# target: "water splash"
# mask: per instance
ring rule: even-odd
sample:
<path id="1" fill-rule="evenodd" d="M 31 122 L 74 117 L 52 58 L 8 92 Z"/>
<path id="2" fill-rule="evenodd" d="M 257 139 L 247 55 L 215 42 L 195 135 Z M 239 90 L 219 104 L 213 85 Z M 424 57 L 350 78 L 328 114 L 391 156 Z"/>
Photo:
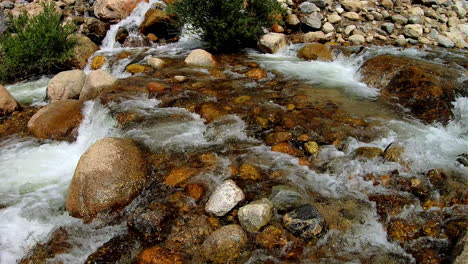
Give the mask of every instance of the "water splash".
<path id="1" fill-rule="evenodd" d="M 31 105 L 46 105 L 45 98 L 47 88 L 50 78 L 46 76 L 44 76 L 36 80 L 31 80 L 23 82 L 13 84 L 5 87 L 18 102 L 22 104 Z"/>

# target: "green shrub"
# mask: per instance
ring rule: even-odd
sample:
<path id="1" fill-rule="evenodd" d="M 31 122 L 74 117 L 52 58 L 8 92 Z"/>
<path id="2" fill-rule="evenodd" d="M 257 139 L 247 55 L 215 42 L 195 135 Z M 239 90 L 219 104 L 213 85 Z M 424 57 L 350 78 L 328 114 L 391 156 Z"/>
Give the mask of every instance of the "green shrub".
<path id="1" fill-rule="evenodd" d="M 26 12 L 16 18 L 10 17 L 10 24 L 6 32 L 0 36 L 0 75 L 0 81 L 12 81 L 34 75 L 49 73 L 60 69 L 64 67 L 66 62 L 71 56 L 75 41 L 70 35 L 75 29 L 75 25 L 61 25 L 61 15 L 56 12 L 54 3 L 52 1 L 47 4 L 43 4 L 43 12 L 35 16 L 28 16 Z"/>
<path id="2" fill-rule="evenodd" d="M 168 7 L 168 12 L 173 13 L 178 16 L 182 22 L 193 26 L 194 30 L 198 32 L 203 40 L 208 43 L 212 50 L 216 52 L 234 51 L 246 47 L 251 47 L 255 44 L 264 27 L 268 28 L 274 24 L 282 11 L 279 3 L 275 0 L 176 0 L 174 4 Z"/>

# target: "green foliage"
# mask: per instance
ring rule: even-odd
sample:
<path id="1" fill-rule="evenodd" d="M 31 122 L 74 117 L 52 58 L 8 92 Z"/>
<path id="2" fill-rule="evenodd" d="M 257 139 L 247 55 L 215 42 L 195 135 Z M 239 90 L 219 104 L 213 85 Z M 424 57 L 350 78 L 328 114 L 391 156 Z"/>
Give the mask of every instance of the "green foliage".
<path id="1" fill-rule="evenodd" d="M 276 0 L 176 0 L 174 4 L 168 8 L 168 12 L 173 13 L 178 16 L 182 23 L 191 24 L 213 51 L 218 52 L 234 51 L 245 47 L 249 47 L 255 44 L 264 27 L 268 28 L 275 23 L 282 10 L 279 4 Z"/>
<path id="2" fill-rule="evenodd" d="M 6 32 L 0 36 L 0 75 L 0 81 L 12 81 L 34 75 L 49 73 L 57 70 L 63 67 L 72 54 L 72 51 L 76 41 L 69 35 L 75 31 L 75 25 L 61 25 L 61 15 L 56 12 L 54 3 L 52 1 L 47 4 L 43 4 L 43 12 L 35 16 L 28 16 L 26 12 L 15 18 L 10 16 L 10 25 Z"/>

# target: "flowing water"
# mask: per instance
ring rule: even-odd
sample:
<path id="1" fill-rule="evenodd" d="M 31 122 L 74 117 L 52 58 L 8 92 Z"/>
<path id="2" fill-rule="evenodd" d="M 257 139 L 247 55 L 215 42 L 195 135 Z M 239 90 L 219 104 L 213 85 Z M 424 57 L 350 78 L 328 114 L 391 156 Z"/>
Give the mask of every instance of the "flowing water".
<path id="1" fill-rule="evenodd" d="M 385 263 L 387 256 L 396 262 L 387 263 L 415 263 L 414 258 L 397 243 L 390 241 L 377 212 L 376 205 L 368 198 L 373 195 L 391 193 L 395 191 L 382 185 L 376 186 L 365 175 L 383 175 L 398 171 L 402 177 L 421 177 L 429 169 L 442 168 L 467 182 L 468 169 L 456 161 L 457 156 L 468 150 L 468 98 L 460 97 L 453 103 L 454 119 L 444 126 L 439 124 L 426 125 L 410 118 L 397 109 L 376 100 L 380 91 L 364 84 L 360 79 L 359 68 L 366 59 L 379 54 L 395 54 L 423 58 L 431 52 L 417 49 L 373 48 L 349 57 L 340 54 L 334 62 L 310 62 L 297 59 L 295 55 L 301 45 L 292 45 L 281 54 L 267 55 L 247 50 L 243 60 L 253 60 L 269 72 L 268 81 L 279 77 L 285 82 L 301 82 L 294 92 L 304 93 L 315 103 L 333 102 L 352 115 L 376 123 L 377 132 L 371 140 L 362 141 L 354 137 L 348 137 L 343 147 L 323 145 L 315 161 L 317 170 L 301 165 L 298 159 L 286 154 L 274 152 L 251 134 L 246 123 L 239 115 L 229 114 L 208 123 L 199 115 L 184 108 L 162 106 L 162 100 L 140 96 L 103 106 L 98 100 L 86 102 L 83 110 L 84 118 L 75 142 L 40 141 L 32 138 L 16 138 L 0 139 L 0 264 L 16 263 L 38 243 L 45 242 L 53 231 L 60 227 L 66 227 L 73 247 L 71 251 L 55 256 L 54 260 L 66 263 L 83 263 L 87 256 L 115 235 L 126 231 L 125 224 L 106 225 L 95 221 L 89 225 L 69 216 L 64 207 L 66 193 L 78 160 L 90 145 L 103 137 L 126 137 L 134 139 L 154 153 L 167 150 L 180 155 L 210 151 L 219 156 L 218 163 L 215 169 L 205 171 L 197 176 L 213 186 L 228 178 L 227 168 L 238 158 L 269 171 L 280 171 L 285 179 L 311 193 L 315 193 L 337 206 L 349 206 L 354 208 L 348 228 L 331 230 L 315 244 L 306 249 L 304 263 L 344 263 L 343 259 L 354 259 L 350 263 L 358 263 L 366 256 L 380 255 L 376 263 Z M 192 49 L 202 44 L 192 36 L 184 35 L 179 42 L 150 48 L 126 49 L 114 41 L 118 27 L 137 28 L 147 10 L 161 1 L 151 0 L 140 4 L 127 19 L 111 27 L 98 54 L 109 58 L 123 51 L 128 51 L 132 54 L 129 58 L 107 63 L 103 66 L 118 78 L 126 78 L 125 66 L 130 63 L 144 62 L 148 55 L 180 60 Z M 22 104 L 43 105 L 48 78 L 44 77 L 39 80 L 11 85 L 6 87 Z M 370 160 L 353 158 L 353 150 L 359 147 L 371 146 L 383 149 L 395 142 L 405 146 L 403 157 L 405 164 L 387 161 L 380 158 Z M 267 81 L 242 81 L 240 75 L 232 68 L 224 70 L 234 88 L 239 84 L 250 91 L 266 85 Z M 142 121 L 120 126 L 114 118 L 116 112 L 136 112 Z M 263 260 L 280 261 L 261 250 L 255 250 L 247 263 L 258 263 Z M 424 211 L 421 204 L 415 202 L 396 216 L 403 217 Z M 198 79 L 201 74 L 209 75 L 206 71 L 191 68 L 184 71 Z M 284 109 L 270 101 L 264 104 L 279 109 Z M 215 81 L 210 77 L 204 76 L 200 81 Z M 318 258 L 315 252 L 322 252 Z"/>

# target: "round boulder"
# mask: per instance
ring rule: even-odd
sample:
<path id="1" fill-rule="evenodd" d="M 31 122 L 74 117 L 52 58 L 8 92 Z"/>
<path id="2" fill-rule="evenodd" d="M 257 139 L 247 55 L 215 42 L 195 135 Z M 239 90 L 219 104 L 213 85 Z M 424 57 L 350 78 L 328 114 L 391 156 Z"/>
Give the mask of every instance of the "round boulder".
<path id="1" fill-rule="evenodd" d="M 79 100 L 90 100 L 95 98 L 100 95 L 100 94 L 104 89 L 109 88 L 117 81 L 111 74 L 104 70 L 100 69 L 88 74 L 83 88 L 80 94 Z"/>
<path id="2" fill-rule="evenodd" d="M 92 145 L 81 157 L 79 161 L 69 188 L 66 203 L 66 208 L 71 216 L 84 219 L 86 221 L 92 220 L 97 214 L 111 210 L 118 210 L 129 204 L 138 194 L 143 188 L 147 179 L 147 172 L 146 163 L 142 152 L 133 140 L 125 138 L 104 138 Z"/>
<path id="3" fill-rule="evenodd" d="M 239 225 L 228 225 L 222 227 L 218 229 L 209 236 L 204 242 L 202 246 L 202 253 L 205 258 L 209 261 L 216 263 L 233 263 L 234 261 L 239 255 L 242 249 L 244 249 L 247 244 L 247 236 Z"/>
<path id="4" fill-rule="evenodd" d="M 201 49 L 195 49 L 197 50 L 193 50 L 185 60 L 185 63 L 189 65 L 201 67 L 214 67 L 216 64 L 216 62 L 213 56 L 213 55 L 206 51 Z"/>
<path id="5" fill-rule="evenodd" d="M 333 59 L 333 53 L 329 46 L 327 45 L 322 44 L 318 43 L 313 43 L 307 45 L 300 49 L 297 56 L 306 60 L 315 60 L 332 61 Z"/>
<path id="6" fill-rule="evenodd" d="M 70 70 L 61 72 L 52 78 L 49 82 L 47 90 L 47 95 L 49 100 L 52 101 L 67 99 L 77 99 L 85 83 L 86 75 L 83 70 Z"/>
<path id="7" fill-rule="evenodd" d="M 286 35 L 281 33 L 270 33 L 263 35 L 260 39 L 258 45 L 259 50 L 265 53 L 275 53 L 283 49 L 287 46 L 288 42 Z"/>
<path id="8" fill-rule="evenodd" d="M 83 103 L 77 100 L 62 100 L 53 102 L 41 109 L 35 114 L 31 118 L 28 123 L 28 129 L 33 136 L 44 139 L 65 140 L 72 140 L 76 138 L 79 126 L 83 117 L 81 111 Z"/>
<path id="9" fill-rule="evenodd" d="M 10 94 L 8 90 L 6 90 L 1 84 L 0 87 L 0 116 L 6 115 L 10 114 L 20 108 L 17 102 L 14 97 Z"/>

